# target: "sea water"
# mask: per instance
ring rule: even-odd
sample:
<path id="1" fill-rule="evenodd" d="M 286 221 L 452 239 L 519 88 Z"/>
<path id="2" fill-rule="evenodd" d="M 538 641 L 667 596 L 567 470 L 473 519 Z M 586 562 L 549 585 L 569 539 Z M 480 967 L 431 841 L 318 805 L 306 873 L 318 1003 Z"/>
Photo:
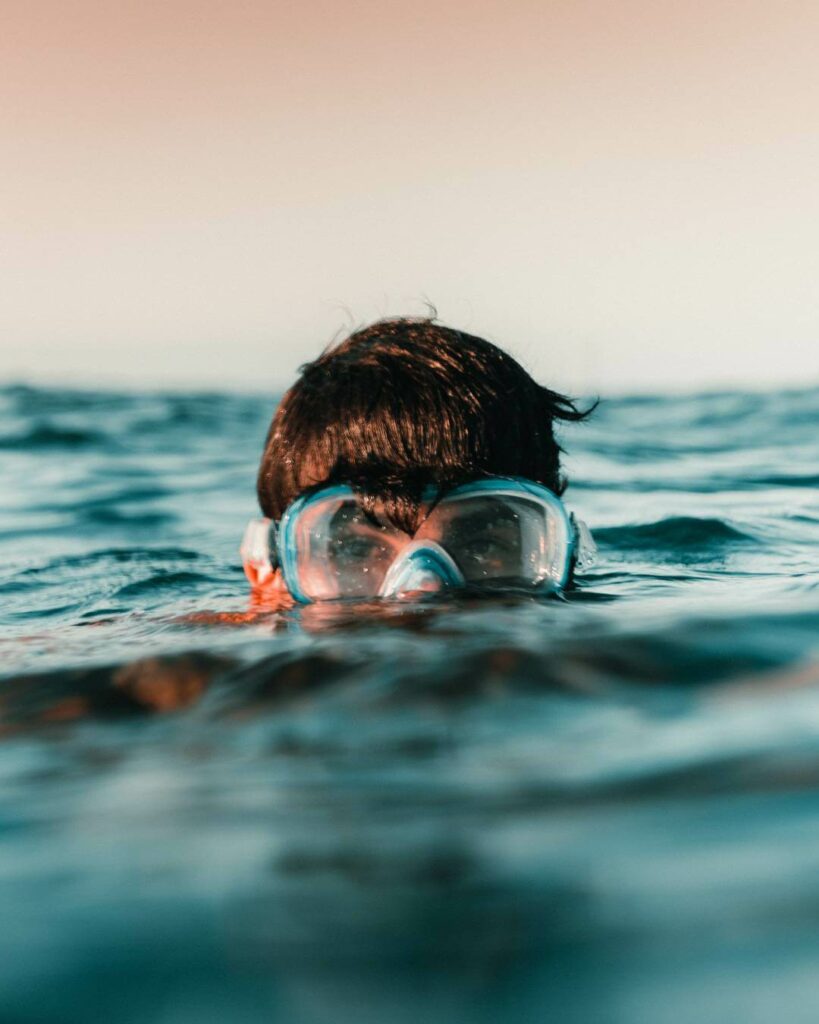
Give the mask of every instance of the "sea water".
<path id="1" fill-rule="evenodd" d="M 254 475 L 274 402 L 268 397 L 209 394 L 124 394 L 15 387 L 0 390 L 0 1021 L 324 1024 L 566 1022 L 814 1022 L 819 998 L 819 390 L 606 399 L 589 422 L 563 430 L 568 505 L 590 524 L 599 555 L 566 600 L 453 601 L 368 614 L 321 607 L 273 613 L 251 607 L 236 550 L 246 518 L 255 515 Z"/>

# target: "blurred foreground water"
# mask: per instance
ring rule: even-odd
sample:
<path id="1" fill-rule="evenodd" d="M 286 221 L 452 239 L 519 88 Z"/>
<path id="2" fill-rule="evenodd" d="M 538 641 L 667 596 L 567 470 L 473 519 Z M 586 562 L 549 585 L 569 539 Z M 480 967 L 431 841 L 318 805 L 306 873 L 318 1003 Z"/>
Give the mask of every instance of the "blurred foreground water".
<path id="1" fill-rule="evenodd" d="M 564 431 L 569 504 L 591 525 L 599 557 L 567 601 L 452 602 L 383 612 L 321 608 L 275 613 L 251 608 L 235 549 L 253 503 L 255 469 L 273 402 L 251 396 L 82 393 L 9 387 L 0 398 L 0 1021 L 323 1024 L 560 1022 L 814 1021 L 819 985 L 819 391 L 606 400 L 590 423 Z"/>

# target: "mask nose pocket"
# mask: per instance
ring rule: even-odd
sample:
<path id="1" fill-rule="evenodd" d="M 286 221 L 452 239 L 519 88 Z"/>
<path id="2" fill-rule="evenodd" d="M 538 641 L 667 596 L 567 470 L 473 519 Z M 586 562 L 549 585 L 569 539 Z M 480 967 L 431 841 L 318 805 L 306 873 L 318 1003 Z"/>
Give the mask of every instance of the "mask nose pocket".
<path id="1" fill-rule="evenodd" d="M 419 540 L 411 543 L 393 563 L 387 573 L 378 596 L 385 597 L 400 597 L 407 594 L 420 592 L 427 593 L 435 593 L 447 587 L 463 585 L 464 579 L 452 557 L 435 542 Z"/>

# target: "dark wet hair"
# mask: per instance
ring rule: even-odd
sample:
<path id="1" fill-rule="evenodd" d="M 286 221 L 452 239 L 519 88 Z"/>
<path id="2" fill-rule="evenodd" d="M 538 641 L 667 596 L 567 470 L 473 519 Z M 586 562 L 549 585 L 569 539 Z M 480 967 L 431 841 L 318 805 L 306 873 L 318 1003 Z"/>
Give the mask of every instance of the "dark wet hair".
<path id="1" fill-rule="evenodd" d="M 258 475 L 257 494 L 264 514 L 276 521 L 296 496 L 319 483 L 351 482 L 373 501 L 383 501 L 390 520 L 411 533 L 417 526 L 421 495 L 431 484 L 441 491 L 468 479 L 488 475 L 523 476 L 540 482 L 559 495 L 566 487 L 559 470 L 560 447 L 553 434 L 555 421 L 580 421 L 592 410 L 580 411 L 572 400 L 540 385 L 508 354 L 484 339 L 440 325 L 433 319 L 385 319 L 357 331 L 302 368 L 300 377 L 283 398 L 271 423 Z"/>

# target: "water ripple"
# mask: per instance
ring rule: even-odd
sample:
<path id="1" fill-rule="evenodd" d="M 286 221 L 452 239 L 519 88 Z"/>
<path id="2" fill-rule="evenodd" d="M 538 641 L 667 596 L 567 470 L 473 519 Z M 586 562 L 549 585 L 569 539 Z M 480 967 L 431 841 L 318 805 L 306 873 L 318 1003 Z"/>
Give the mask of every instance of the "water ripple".
<path id="1" fill-rule="evenodd" d="M 819 751 L 818 389 L 780 393 L 649 396 L 604 401 L 592 421 L 564 431 L 569 505 L 590 525 L 599 543 L 598 560 L 563 599 L 452 599 L 409 606 L 343 604 L 296 608 L 250 600 L 236 552 L 244 523 L 254 513 L 255 472 L 273 405 L 269 397 L 98 392 L 20 387 L 0 389 L 0 898 L 12 926 L 0 930 L 0 1003 L 3 1020 L 271 1024 L 359 1024 L 363 1020 L 474 1024 L 530 1020 L 640 1024 L 809 1021 L 815 1014 Z"/>

